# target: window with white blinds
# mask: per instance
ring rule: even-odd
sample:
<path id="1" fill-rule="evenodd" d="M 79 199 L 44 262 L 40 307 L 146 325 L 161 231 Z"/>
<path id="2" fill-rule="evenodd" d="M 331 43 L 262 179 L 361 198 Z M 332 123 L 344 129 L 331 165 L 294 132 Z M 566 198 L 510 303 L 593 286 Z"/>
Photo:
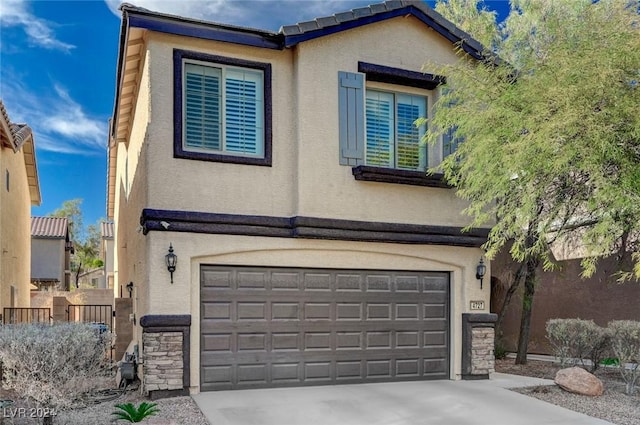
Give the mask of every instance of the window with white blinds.
<path id="1" fill-rule="evenodd" d="M 183 149 L 191 151 L 214 152 L 220 154 L 259 157 L 264 156 L 264 76 L 262 70 L 248 69 L 222 65 L 212 66 L 197 63 L 185 62 L 183 76 Z"/>
<path id="2" fill-rule="evenodd" d="M 425 131 L 424 126 L 418 128 L 413 124 L 418 118 L 426 116 L 427 98 L 423 96 L 400 93 L 386 92 L 366 89 L 365 116 L 366 125 L 365 162 L 369 165 L 406 170 L 422 171 L 426 169 L 427 160 L 426 145 L 419 143 Z"/>

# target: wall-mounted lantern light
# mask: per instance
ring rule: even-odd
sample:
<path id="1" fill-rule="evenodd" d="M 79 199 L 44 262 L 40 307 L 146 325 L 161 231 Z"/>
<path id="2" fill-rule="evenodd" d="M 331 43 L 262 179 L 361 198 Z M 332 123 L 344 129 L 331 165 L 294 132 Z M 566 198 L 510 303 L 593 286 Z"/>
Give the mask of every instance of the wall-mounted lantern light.
<path id="1" fill-rule="evenodd" d="M 171 282 L 173 285 L 173 274 L 176 268 L 177 262 L 177 255 L 175 254 L 171 243 L 170 244 L 170 248 L 169 246 L 168 252 L 165 256 L 165 260 L 167 268 L 171 275 Z"/>
<path id="2" fill-rule="evenodd" d="M 486 271 L 486 266 L 482 257 L 481 258 L 476 268 L 476 279 L 480 279 L 481 290 L 483 286 L 483 279 L 485 275 Z"/>
<path id="3" fill-rule="evenodd" d="M 133 282 L 129 282 L 126 286 L 126 288 L 129 294 L 129 298 L 132 298 L 133 286 Z"/>

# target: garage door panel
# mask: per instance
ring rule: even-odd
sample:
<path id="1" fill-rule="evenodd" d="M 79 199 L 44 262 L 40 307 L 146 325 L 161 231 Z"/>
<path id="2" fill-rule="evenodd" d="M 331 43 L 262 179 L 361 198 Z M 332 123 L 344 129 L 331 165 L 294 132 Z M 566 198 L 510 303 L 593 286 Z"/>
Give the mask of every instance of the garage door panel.
<path id="1" fill-rule="evenodd" d="M 449 373 L 449 313 L 448 308 L 449 282 L 447 273 L 268 268 L 249 267 L 201 266 L 201 389 L 207 390 L 261 387 L 447 378 Z"/>

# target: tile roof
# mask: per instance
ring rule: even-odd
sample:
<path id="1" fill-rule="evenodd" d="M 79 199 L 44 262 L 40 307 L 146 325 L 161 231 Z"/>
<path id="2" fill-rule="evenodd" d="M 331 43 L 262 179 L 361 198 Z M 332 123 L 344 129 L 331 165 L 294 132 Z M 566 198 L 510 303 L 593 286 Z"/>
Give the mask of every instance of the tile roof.
<path id="1" fill-rule="evenodd" d="M 392 0 L 350 10 L 332 15 L 281 27 L 279 32 L 291 41 L 285 41 L 285 46 L 294 45 L 298 42 L 376 21 L 378 19 L 392 17 L 404 9 L 408 13 L 413 14 L 451 41 L 456 42 L 463 41 L 467 48 L 466 52 L 479 59 L 484 48 L 481 44 L 430 7 L 424 1 L 416 0 Z"/>
<path id="2" fill-rule="evenodd" d="M 319 17 L 313 20 L 300 22 L 295 24 L 282 26 L 279 31 L 286 36 L 302 34 L 306 32 L 313 31 L 367 17 L 370 17 L 380 13 L 394 10 L 409 6 L 427 6 L 421 1 L 397 1 L 388 1 L 354 9 L 344 12 L 337 13 L 333 15 L 324 17 Z"/>
<path id="3" fill-rule="evenodd" d="M 14 147 L 13 136 L 13 130 L 11 127 L 11 123 L 7 111 L 1 99 L 0 102 L 0 143 L 4 146 L 12 148 Z"/>
<path id="4" fill-rule="evenodd" d="M 112 222 L 102 222 L 101 225 L 101 230 L 102 238 L 107 239 L 113 239 L 114 237 L 114 223 Z"/>
<path id="5" fill-rule="evenodd" d="M 68 237 L 68 218 L 52 217 L 31 217 L 31 236 L 41 238 L 62 238 L 64 239 Z"/>

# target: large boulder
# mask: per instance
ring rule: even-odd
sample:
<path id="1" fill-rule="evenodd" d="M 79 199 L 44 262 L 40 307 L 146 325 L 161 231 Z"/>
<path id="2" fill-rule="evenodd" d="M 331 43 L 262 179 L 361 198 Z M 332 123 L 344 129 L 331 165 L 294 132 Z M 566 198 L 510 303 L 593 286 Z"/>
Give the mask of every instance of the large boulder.
<path id="1" fill-rule="evenodd" d="M 572 367 L 559 370 L 555 377 L 555 383 L 563 389 L 569 392 L 589 396 L 602 396 L 604 389 L 602 381 L 592 374 L 579 367 Z"/>

